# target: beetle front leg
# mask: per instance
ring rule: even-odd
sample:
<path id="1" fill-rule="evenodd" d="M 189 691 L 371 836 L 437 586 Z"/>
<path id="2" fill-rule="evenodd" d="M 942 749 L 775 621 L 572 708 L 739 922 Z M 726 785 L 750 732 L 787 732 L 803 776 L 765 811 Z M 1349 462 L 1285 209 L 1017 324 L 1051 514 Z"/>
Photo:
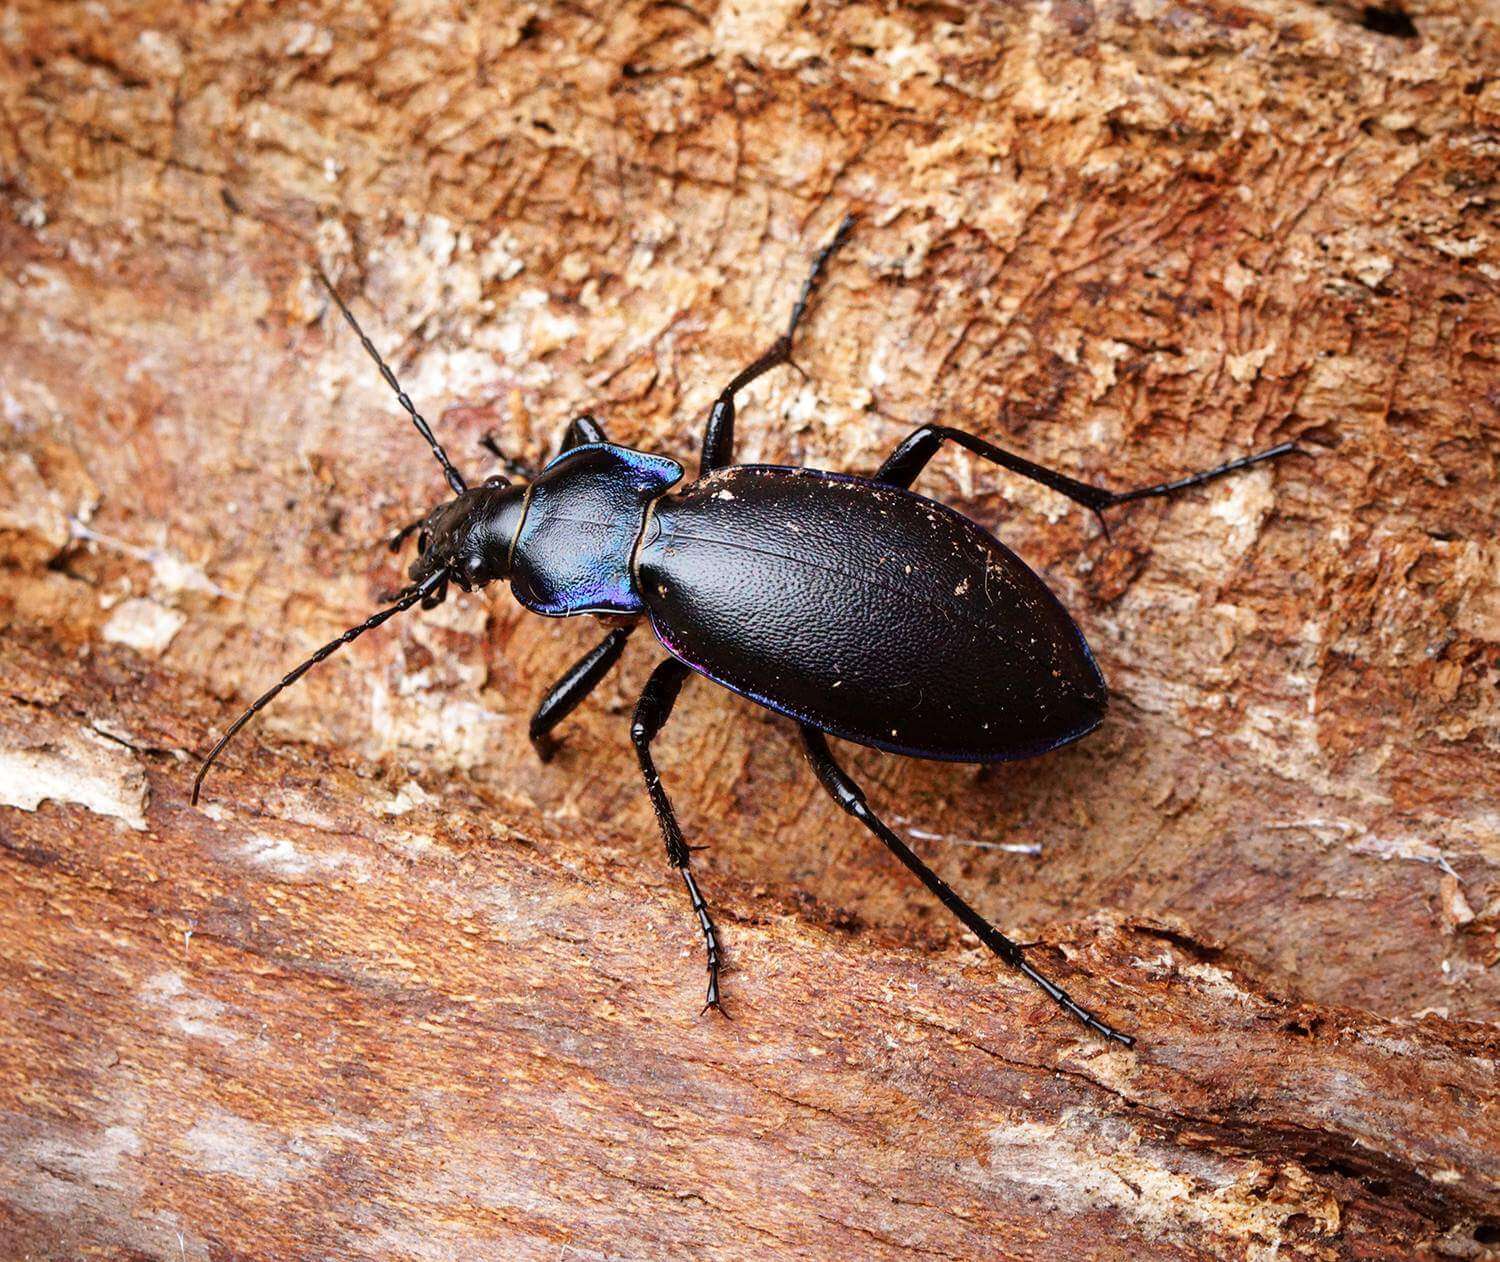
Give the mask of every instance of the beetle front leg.
<path id="1" fill-rule="evenodd" d="M 641 694 L 633 715 L 631 734 L 650 800 L 665 843 L 669 862 L 681 873 L 705 944 L 709 977 L 704 1012 L 715 1008 L 726 1016 L 720 997 L 719 974 L 722 957 L 716 928 L 690 868 L 690 850 L 684 840 L 669 798 L 661 784 L 650 750 L 650 745 L 669 717 L 683 682 L 690 669 L 677 660 L 669 658 L 654 670 Z"/>
<path id="2" fill-rule="evenodd" d="M 841 223 L 834 236 L 815 258 L 793 310 L 786 332 L 770 349 L 737 375 L 721 393 L 712 408 L 703 439 L 700 457 L 700 477 L 733 463 L 735 406 L 736 393 L 773 368 L 791 361 L 794 335 L 811 298 L 819 284 L 829 258 L 846 241 L 856 217 L 848 214 Z"/>
<path id="3" fill-rule="evenodd" d="M 571 421 L 566 430 L 558 450 L 559 455 L 579 445 L 609 441 L 598 422 L 590 414 L 583 414 Z M 479 439 L 479 445 L 497 459 L 508 474 L 526 481 L 535 481 L 539 470 L 508 457 L 500 445 L 496 429 L 490 429 Z"/>
<path id="4" fill-rule="evenodd" d="M 991 462 L 1052 489 L 1093 511 L 1103 523 L 1102 510 L 1139 499 L 1163 496 L 1200 485 L 1264 461 L 1300 451 L 1290 442 L 1182 478 L 1124 492 L 1116 492 L 1080 481 L 1006 451 L 974 435 L 949 426 L 927 424 L 912 432 L 888 457 L 875 476 L 875 480 L 906 489 L 934 457 L 944 441 L 950 441 Z"/>
<path id="5" fill-rule="evenodd" d="M 597 686 L 619 660 L 632 629 L 632 625 L 615 628 L 597 645 L 582 657 L 552 686 L 539 704 L 529 724 L 529 738 L 540 760 L 544 763 L 550 761 L 561 741 L 549 735 Z"/>
<path id="6" fill-rule="evenodd" d="M 1069 1014 L 1093 1031 L 1129 1047 L 1135 1039 L 1118 1031 L 1072 999 L 1068 993 L 1033 967 L 1026 959 L 1019 945 L 1002 933 L 966 903 L 941 879 L 871 810 L 859 785 L 834 761 L 822 731 L 799 724 L 807 754 L 824 788 L 840 807 L 853 816 L 888 847 L 905 866 L 993 953 L 1028 978 Z"/>
<path id="7" fill-rule="evenodd" d="M 507 455 L 501 446 L 496 429 L 489 429 L 478 441 L 478 445 L 496 459 L 509 477 L 534 482 L 538 470 L 523 462 L 513 459 Z"/>

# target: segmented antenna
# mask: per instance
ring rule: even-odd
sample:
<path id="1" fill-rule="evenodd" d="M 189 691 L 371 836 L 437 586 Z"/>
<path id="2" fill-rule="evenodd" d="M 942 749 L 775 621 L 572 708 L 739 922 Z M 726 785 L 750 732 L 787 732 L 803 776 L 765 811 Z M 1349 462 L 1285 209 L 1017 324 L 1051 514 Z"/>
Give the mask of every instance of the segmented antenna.
<path id="1" fill-rule="evenodd" d="M 447 482 L 456 495 L 467 490 L 467 482 L 452 463 L 427 422 L 416 409 L 411 399 L 402 388 L 394 374 L 369 339 L 321 266 L 316 266 L 317 274 L 366 351 L 376 363 L 383 378 L 395 393 L 400 404 L 409 414 L 420 434 L 424 438 L 443 469 Z"/>
<path id="2" fill-rule="evenodd" d="M 447 576 L 445 571 L 439 570 L 422 582 L 406 588 L 392 604 L 326 644 L 282 678 L 280 682 L 257 699 L 236 719 L 203 760 L 195 778 L 192 791 L 192 804 L 198 805 L 202 783 L 208 771 L 232 739 L 251 719 L 283 690 L 296 682 L 311 668 L 366 632 L 379 626 L 393 616 L 413 606 L 430 594 Z"/>

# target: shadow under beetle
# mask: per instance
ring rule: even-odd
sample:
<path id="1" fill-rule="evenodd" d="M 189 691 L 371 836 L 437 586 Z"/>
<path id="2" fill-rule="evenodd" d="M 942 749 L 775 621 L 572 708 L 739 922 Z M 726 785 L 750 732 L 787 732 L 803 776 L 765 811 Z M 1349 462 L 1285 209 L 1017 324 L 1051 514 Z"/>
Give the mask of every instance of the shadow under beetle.
<path id="1" fill-rule="evenodd" d="M 454 496 L 396 535 L 392 548 L 417 532 L 419 554 L 394 602 L 318 650 L 240 714 L 203 761 L 193 786 L 195 804 L 206 772 L 235 734 L 277 694 L 339 648 L 415 604 L 432 609 L 454 584 L 467 592 L 507 577 L 521 605 L 546 616 L 602 615 L 623 620 L 554 684 L 530 720 L 530 739 L 544 761 L 556 748 L 550 733 L 611 671 L 641 616 L 670 655 L 653 670 L 634 710 L 630 734 L 671 864 L 681 875 L 706 946 L 708 979 L 706 1008 L 720 1008 L 721 944 L 650 748 L 693 670 L 797 722 L 811 766 L 831 798 L 877 837 L 982 943 L 1090 1029 L 1129 1047 L 1134 1040 L 1096 1016 L 1026 961 L 1022 949 L 969 906 L 884 823 L 828 749 L 827 734 L 910 757 L 977 763 L 1029 758 L 1078 739 L 1098 726 L 1106 710 L 1107 688 L 1082 633 L 1041 578 L 974 521 L 908 488 L 946 440 L 1099 513 L 1133 500 L 1170 494 L 1295 450 L 1290 443 L 1178 480 L 1120 493 L 1086 484 L 944 425 L 921 425 L 899 445 L 872 477 L 733 462 L 735 394 L 768 371 L 791 360 L 793 337 L 827 263 L 854 225 L 850 216 L 814 260 L 783 336 L 727 384 L 712 407 L 702 441 L 698 479 L 673 492 L 685 472 L 676 460 L 611 444 L 594 418 L 582 415 L 567 427 L 559 454 L 538 473 L 508 464 L 520 484 L 498 475 L 470 488 L 326 277 L 319 276 L 439 462 Z"/>

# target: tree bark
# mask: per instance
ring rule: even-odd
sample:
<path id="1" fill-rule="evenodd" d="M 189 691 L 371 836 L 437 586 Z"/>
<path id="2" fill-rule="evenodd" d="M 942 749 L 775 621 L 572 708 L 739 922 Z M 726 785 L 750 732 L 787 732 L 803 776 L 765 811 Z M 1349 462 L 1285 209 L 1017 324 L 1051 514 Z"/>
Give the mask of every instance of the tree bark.
<path id="1" fill-rule="evenodd" d="M 575 1257 L 1481 1258 L 1500 1245 L 1500 580 L 1499 13 L 1493 5 L 1198 4 L 461 6 L 63 6 L 20 0 L 0 23 L 0 446 L 0 880 L 0 1240 L 7 1255 L 48 1258 Z M 381 540 L 443 496 L 438 470 L 314 280 L 326 265 L 461 468 L 483 473 L 488 429 L 522 462 L 544 461 L 571 415 L 590 410 L 618 441 L 692 462 L 711 398 L 781 330 L 811 255 L 850 209 L 862 216 L 801 331 L 797 360 L 744 394 L 739 457 L 867 472 L 915 425 L 940 419 L 1083 479 L 1129 488 L 1292 439 L 1312 455 L 1113 515 L 1110 536 L 1048 491 L 947 453 L 917 483 L 994 530 L 1046 577 L 1088 634 L 1115 696 L 1103 730 L 1046 759 L 980 770 L 839 750 L 880 808 L 1041 966 L 1140 1040 L 1133 1051 L 1096 1041 L 974 945 L 815 784 L 789 725 L 698 680 L 686 688 L 658 756 L 730 950 L 725 1020 L 700 1016 L 701 948 L 678 881 L 666 868 L 626 735 L 629 709 L 658 653 L 643 630 L 544 766 L 524 739 L 530 707 L 597 633 L 521 614 L 503 590 L 460 598 L 367 635 L 285 694 L 227 753 L 199 810 L 187 802 L 194 758 L 250 698 L 403 580 Z"/>

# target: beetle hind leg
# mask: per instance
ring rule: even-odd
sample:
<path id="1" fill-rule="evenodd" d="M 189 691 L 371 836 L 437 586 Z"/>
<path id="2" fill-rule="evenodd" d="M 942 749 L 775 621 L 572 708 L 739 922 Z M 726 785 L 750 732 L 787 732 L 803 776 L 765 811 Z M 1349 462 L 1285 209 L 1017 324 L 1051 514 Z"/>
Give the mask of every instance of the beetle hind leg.
<path id="1" fill-rule="evenodd" d="M 1103 510 L 1139 499 L 1165 496 L 1203 484 L 1251 466 L 1289 454 L 1306 454 L 1294 444 L 1289 442 L 1175 480 L 1121 492 L 1085 483 L 1011 453 L 967 432 L 949 426 L 930 424 L 915 429 L 889 456 L 876 474 L 874 480 L 907 489 L 936 454 L 944 441 L 950 441 L 999 466 L 1048 487 L 1094 512 L 1104 526 Z"/>
<path id="2" fill-rule="evenodd" d="M 723 956 L 716 927 L 690 867 L 691 852 L 684 840 L 670 800 L 661 784 L 650 749 L 651 744 L 669 718 L 682 684 L 690 672 L 679 660 L 670 658 L 656 666 L 641 694 L 633 715 L 631 735 L 653 809 L 665 843 L 669 863 L 678 870 L 683 880 L 704 941 L 707 960 L 708 980 L 704 1013 L 713 1008 L 728 1017 L 721 1001 L 719 974 Z"/>
<path id="3" fill-rule="evenodd" d="M 799 724 L 808 758 L 824 788 L 840 807 L 853 816 L 889 848 L 944 906 L 999 958 L 1023 974 L 1069 1014 L 1094 1032 L 1128 1047 L 1133 1045 L 1134 1038 L 1117 1030 L 1071 998 L 1067 992 L 1033 967 L 1025 958 L 1019 945 L 1003 934 L 969 906 L 908 847 L 868 806 L 861 787 L 835 762 L 822 732 Z"/>

